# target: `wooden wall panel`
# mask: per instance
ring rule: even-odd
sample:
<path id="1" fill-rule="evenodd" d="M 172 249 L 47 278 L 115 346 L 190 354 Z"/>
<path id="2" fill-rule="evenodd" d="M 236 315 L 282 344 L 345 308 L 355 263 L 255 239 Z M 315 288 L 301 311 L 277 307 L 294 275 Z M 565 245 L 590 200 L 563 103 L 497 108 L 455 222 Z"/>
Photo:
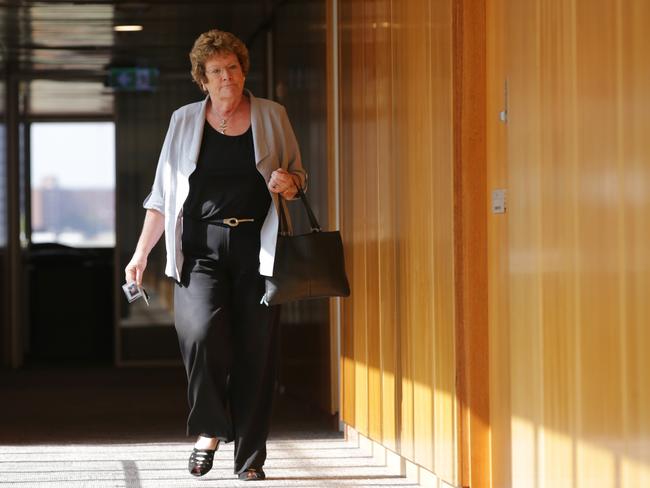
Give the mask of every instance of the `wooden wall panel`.
<path id="1" fill-rule="evenodd" d="M 429 119 L 426 127 L 433 136 L 430 147 L 430 157 L 433 162 L 430 183 L 433 201 L 431 217 L 431 250 L 433 258 L 429 270 L 433 280 L 434 307 L 433 318 L 433 345 L 432 349 L 434 396 L 434 465 L 439 476 L 445 479 L 453 480 L 457 469 L 456 456 L 457 429 L 456 414 L 456 351 L 455 336 L 456 332 L 454 271 L 455 259 L 454 209 L 450 202 L 454 201 L 453 140 L 454 125 L 452 99 L 452 62 L 453 54 L 452 37 L 452 2 L 445 0 L 433 0 L 425 13 L 431 27 L 426 38 L 430 49 L 427 71 L 429 101 L 425 116 Z"/>
<path id="2" fill-rule="evenodd" d="M 399 96 L 394 99 L 399 138 L 396 142 L 400 147 L 398 182 L 401 198 L 399 204 L 399 229 L 401 292 L 402 305 L 400 321 L 405 327 L 402 354 L 410 369 L 403 374 L 410 376 L 407 406 L 411 408 L 411 419 L 403 415 L 404 425 L 408 419 L 410 424 L 403 431 L 402 441 L 412 451 L 405 454 L 419 464 L 433 470 L 433 383 L 432 378 L 434 303 L 432 244 L 433 239 L 432 216 L 434 212 L 432 180 L 431 145 L 432 134 L 428 112 L 431 96 L 427 86 L 429 82 L 426 75 L 429 64 L 430 49 L 427 26 L 423 20 L 427 18 L 428 2 L 396 2 L 393 21 L 401 26 L 396 33 L 398 47 L 394 52 L 396 75 L 396 92 L 401 94 L 412 93 L 412 96 Z"/>
<path id="3" fill-rule="evenodd" d="M 616 449 L 610 450 L 607 437 L 620 438 L 622 433 L 622 386 L 627 380 L 620 369 L 623 356 L 620 329 L 626 329 L 621 307 L 622 290 L 621 234 L 624 216 L 620 207 L 622 167 L 626 161 L 619 161 L 618 104 L 617 82 L 618 72 L 617 34 L 616 2 L 597 0 L 593 2 L 576 1 L 576 49 L 577 65 L 576 88 L 578 94 L 577 127 L 578 159 L 576 163 L 579 176 L 576 195 L 578 207 L 576 237 L 579 250 L 577 267 L 579 315 L 577 338 L 577 407 L 577 434 L 581 440 L 577 450 L 576 474 L 578 479 L 589 484 L 617 485 Z"/>
<path id="4" fill-rule="evenodd" d="M 366 171 L 365 178 L 366 185 L 365 218 L 366 233 L 365 238 L 366 268 L 366 280 L 373 285 L 366 287 L 367 298 L 366 303 L 368 379 L 368 435 L 375 439 L 382 439 L 381 412 L 382 404 L 380 354 L 379 293 L 378 278 L 379 274 L 378 261 L 379 244 L 378 233 L 379 214 L 378 199 L 377 127 L 376 64 L 376 41 L 375 37 L 377 21 L 374 2 L 363 2 L 363 17 L 364 21 L 362 25 L 364 66 L 363 73 L 363 85 L 365 89 L 363 94 L 364 160 L 369 162 L 365 167 Z"/>
<path id="5" fill-rule="evenodd" d="M 340 2 L 341 67 L 341 188 L 342 224 L 353 296 L 345 301 L 343 323 L 343 346 L 344 388 L 343 421 L 452 484 L 457 482 L 457 451 L 454 265 L 454 203 L 452 87 L 452 0 L 387 1 L 350 0 Z M 349 370 L 354 367 L 353 383 Z"/>
<path id="6" fill-rule="evenodd" d="M 489 372 L 487 367 L 489 355 L 487 288 L 488 275 L 487 246 L 488 241 L 486 211 L 487 192 L 486 129 L 486 2 L 482 0 L 462 0 L 454 4 L 454 141 L 455 219 L 456 303 L 456 354 L 459 406 L 459 468 L 461 485 L 476 488 L 486 488 L 490 486 Z"/>
<path id="7" fill-rule="evenodd" d="M 488 272 L 489 396 L 491 487 L 511 487 L 511 423 L 510 392 L 511 388 L 509 298 L 508 213 L 488 215 L 487 242 Z M 505 0 L 488 0 L 486 7 L 487 68 L 486 137 L 488 198 L 492 190 L 509 188 L 506 158 L 507 126 L 499 120 L 499 114 L 507 109 L 507 98 L 503 90 L 507 79 L 505 66 L 507 42 L 505 32 L 507 6 Z"/>
<path id="8" fill-rule="evenodd" d="M 354 324 L 355 394 L 356 429 L 360 432 L 368 436 L 368 396 L 367 323 L 366 316 L 368 293 L 366 251 L 366 201 L 367 185 L 358 183 L 366 181 L 367 165 L 361 163 L 365 158 L 366 145 L 364 143 L 366 131 L 364 126 L 365 116 L 365 97 L 363 92 L 353 93 L 350 109 L 352 113 L 351 125 L 352 139 L 352 160 L 342 162 L 345 171 L 350 171 L 352 189 L 351 198 L 346 202 L 344 195 L 343 206 L 350 203 L 352 208 L 351 237 L 350 242 L 353 248 L 352 277 L 351 288 L 358 291 L 352 304 L 352 320 Z M 352 65 L 350 66 L 352 78 L 352 87 L 364 86 L 365 80 L 364 67 L 365 57 L 364 33 L 362 28 L 353 28 L 351 32 L 352 36 Z M 363 26 L 364 3 L 360 1 L 352 1 L 353 17 Z"/>
<path id="9" fill-rule="evenodd" d="M 650 486 L 650 444 L 648 440 L 650 383 L 643 379 L 649 366 L 646 351 L 650 345 L 650 309 L 647 298 L 650 275 L 648 240 L 650 203 L 650 115 L 650 71 L 647 60 L 649 5 L 643 0 L 494 0 L 490 3 L 489 86 L 488 135 L 491 188 L 508 187 L 508 213 L 489 217 L 490 295 L 490 371 L 493 487 L 589 487 L 620 488 Z M 504 80 L 508 79 L 509 109 L 507 126 L 497 120 Z"/>
<path id="10" fill-rule="evenodd" d="M 510 59 L 512 68 L 509 74 L 511 100 L 508 131 L 509 155 L 514 160 L 523 160 L 528 157 L 527 165 L 519 165 L 516 170 L 509 166 L 509 200 L 508 217 L 513 224 L 515 220 L 523 223 L 519 226 L 511 225 L 509 238 L 510 248 L 510 316 L 512 321 L 510 354 L 512 370 L 511 407 L 515 416 L 511 424 L 512 436 L 521 440 L 512 451 L 512 474 L 514 486 L 533 486 L 539 457 L 535 447 L 536 429 L 541 414 L 540 371 L 529 364 L 539 364 L 540 344 L 541 299 L 539 279 L 531 279 L 539 274 L 540 257 L 537 253 L 541 236 L 538 202 L 540 198 L 540 161 L 529 157 L 530 152 L 536 154 L 540 151 L 539 122 L 539 66 L 537 36 L 528 35 L 537 28 L 539 17 L 536 6 L 530 2 L 517 2 L 511 5 L 510 15 L 522 21 L 512 23 L 510 43 L 518 46 L 517 54 Z M 523 200 L 528 203 L 515 206 L 514 202 Z M 513 148 L 512 141 L 520 141 Z M 526 124 L 516 123 L 524 119 Z M 521 78 L 527 81 L 518 83 Z"/>
<path id="11" fill-rule="evenodd" d="M 353 114 L 351 110 L 353 95 L 352 59 L 353 32 L 351 21 L 353 14 L 352 2 L 342 2 L 339 6 L 340 12 L 339 29 L 340 47 L 338 48 L 341 66 L 339 80 L 340 106 L 348 108 L 340 111 L 340 157 L 341 161 L 340 176 L 340 193 L 350 195 L 353 190 L 353 179 L 351 173 L 351 166 L 353 159 L 352 128 Z M 355 393 L 356 388 L 354 340 L 356 328 L 344 326 L 353 322 L 353 300 L 343 300 L 341 318 L 341 376 L 342 380 L 341 391 L 341 419 L 351 425 L 356 425 Z M 353 288 L 354 272 L 355 247 L 349 244 L 352 239 L 353 209 L 352 204 L 341 206 L 341 215 L 340 222 L 342 236 L 347 245 L 345 253 L 347 276 Z M 350 69 L 341 69 L 345 67 Z"/>
<path id="12" fill-rule="evenodd" d="M 381 373 L 381 397 L 382 443 L 396 452 L 398 445 L 398 429 L 399 385 L 398 352 L 400 344 L 397 340 L 397 311 L 396 256 L 397 244 L 394 235 L 397 224 L 397 206 L 398 196 L 395 183 L 398 170 L 393 153 L 393 137 L 394 125 L 392 121 L 393 112 L 391 102 L 393 83 L 391 75 L 391 51 L 392 31 L 384 26 L 389 25 L 391 17 L 391 6 L 388 0 L 375 2 L 375 23 L 381 27 L 374 29 L 375 35 L 376 102 L 378 195 L 377 206 L 379 216 L 378 227 L 378 237 L 379 255 L 378 262 L 379 284 L 379 302 L 378 300 Z"/>
<path id="13" fill-rule="evenodd" d="M 650 224 L 648 218 L 650 207 L 650 191 L 648 187 L 650 180 L 650 112 L 649 107 L 650 66 L 647 49 L 649 40 L 648 23 L 650 16 L 650 3 L 637 1 L 619 4 L 617 14 L 621 27 L 617 49 L 619 57 L 619 90 L 620 104 L 617 116 L 620 121 L 620 161 L 623 165 L 622 190 L 619 194 L 624 224 L 622 228 L 622 279 L 624 286 L 622 297 L 622 318 L 627 326 L 622 333 L 622 372 L 626 379 L 621 392 L 623 400 L 623 414 L 622 437 L 625 441 L 622 447 L 624 458 L 620 465 L 622 485 L 627 487 L 638 486 L 650 486 L 650 414 L 650 391 L 646 374 L 650 369 L 650 356 L 647 352 L 650 341 L 650 302 L 647 298 L 650 287 L 650 255 L 647 244 L 650 240 Z"/>
<path id="14" fill-rule="evenodd" d="M 545 32 L 555 32 L 540 45 L 541 98 L 549 103 L 542 103 L 539 116 L 541 133 L 540 184 L 545 212 L 556 217 L 541 219 L 540 266 L 542 274 L 540 284 L 542 291 L 541 308 L 543 315 L 541 335 L 542 350 L 540 354 L 541 368 L 542 422 L 547 428 L 545 435 L 546 441 L 540 453 L 547 479 L 560 480 L 564 474 L 572 477 L 572 447 L 569 437 L 556 434 L 560 432 L 572 432 L 575 428 L 575 419 L 570 407 L 575 401 L 576 390 L 574 353 L 575 349 L 576 317 L 575 299 L 577 288 L 572 263 L 577 262 L 575 237 L 576 213 L 564 209 L 574 208 L 573 201 L 577 182 L 575 167 L 577 153 L 575 131 L 576 103 L 574 85 L 576 61 L 576 53 L 571 42 L 574 32 L 571 3 L 556 1 L 540 11 L 539 28 Z M 554 249 L 560 252 L 546 253 L 542 249 Z M 568 76 L 557 76 L 563 72 Z"/>

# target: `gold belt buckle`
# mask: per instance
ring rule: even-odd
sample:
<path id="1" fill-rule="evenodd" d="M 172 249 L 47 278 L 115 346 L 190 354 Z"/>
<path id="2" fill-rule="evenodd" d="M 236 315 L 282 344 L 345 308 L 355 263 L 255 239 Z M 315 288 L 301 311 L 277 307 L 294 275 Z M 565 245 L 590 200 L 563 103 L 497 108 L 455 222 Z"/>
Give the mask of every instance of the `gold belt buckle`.
<path id="1" fill-rule="evenodd" d="M 232 218 L 228 218 L 222 220 L 223 223 L 231 227 L 236 227 L 240 224 L 238 223 L 247 222 L 252 222 L 255 220 L 253 219 L 244 219 Z"/>

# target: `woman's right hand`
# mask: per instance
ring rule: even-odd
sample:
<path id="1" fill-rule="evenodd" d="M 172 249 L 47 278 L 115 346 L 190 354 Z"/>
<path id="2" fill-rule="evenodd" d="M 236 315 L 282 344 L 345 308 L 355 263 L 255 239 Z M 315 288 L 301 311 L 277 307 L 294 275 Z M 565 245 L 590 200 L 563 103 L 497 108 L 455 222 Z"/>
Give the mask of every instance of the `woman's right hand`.
<path id="1" fill-rule="evenodd" d="M 143 275 L 147 265 L 147 257 L 136 254 L 134 254 L 131 260 L 125 268 L 125 277 L 126 283 L 130 283 L 135 281 L 138 287 L 142 286 Z"/>

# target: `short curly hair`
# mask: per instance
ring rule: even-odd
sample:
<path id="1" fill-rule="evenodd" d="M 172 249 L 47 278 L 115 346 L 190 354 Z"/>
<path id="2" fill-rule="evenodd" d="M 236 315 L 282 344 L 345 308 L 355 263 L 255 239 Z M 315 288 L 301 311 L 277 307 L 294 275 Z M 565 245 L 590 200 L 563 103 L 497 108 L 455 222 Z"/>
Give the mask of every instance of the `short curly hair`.
<path id="1" fill-rule="evenodd" d="M 205 69 L 205 62 L 212 56 L 217 53 L 222 54 L 232 53 L 236 55 L 245 77 L 247 75 L 250 67 L 249 55 L 248 50 L 244 43 L 237 37 L 234 34 L 216 29 L 213 29 L 203 33 L 197 38 L 189 55 L 191 63 L 191 73 L 193 80 L 203 92 L 203 84 L 207 81 Z"/>

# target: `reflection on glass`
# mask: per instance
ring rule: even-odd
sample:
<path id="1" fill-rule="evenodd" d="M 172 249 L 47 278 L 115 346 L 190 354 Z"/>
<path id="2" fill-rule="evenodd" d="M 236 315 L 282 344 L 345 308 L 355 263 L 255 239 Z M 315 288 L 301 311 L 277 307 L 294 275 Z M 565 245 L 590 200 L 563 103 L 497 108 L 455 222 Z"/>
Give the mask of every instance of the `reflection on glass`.
<path id="1" fill-rule="evenodd" d="M 32 200 L 31 219 L 33 243 L 58 243 L 76 247 L 113 247 L 115 243 L 115 130 L 113 122 L 64 122 L 60 123 L 44 122 L 31 124 L 31 190 Z"/>

